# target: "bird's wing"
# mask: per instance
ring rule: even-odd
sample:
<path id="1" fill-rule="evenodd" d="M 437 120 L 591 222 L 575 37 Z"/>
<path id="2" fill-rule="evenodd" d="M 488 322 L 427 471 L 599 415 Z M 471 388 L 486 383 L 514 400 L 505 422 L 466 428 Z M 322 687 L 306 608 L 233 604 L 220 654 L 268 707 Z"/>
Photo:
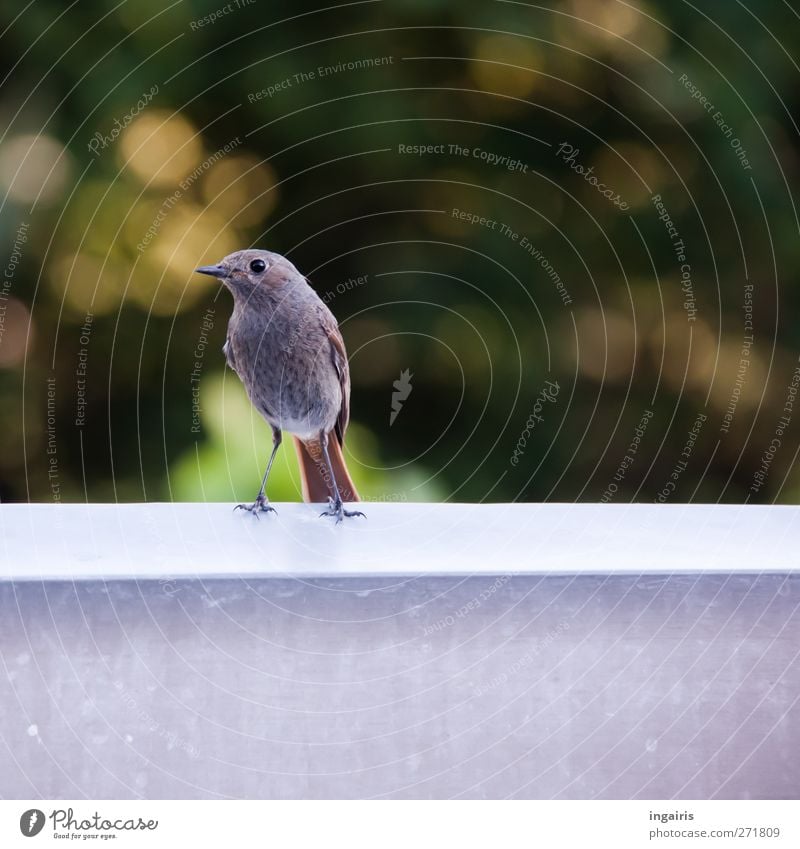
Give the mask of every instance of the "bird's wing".
<path id="1" fill-rule="evenodd" d="M 334 429 L 340 444 L 343 444 L 345 432 L 349 421 L 350 381 L 348 360 L 343 340 L 335 319 L 325 307 L 320 313 L 320 320 L 331 346 L 331 359 L 340 383 L 342 398 L 342 403 L 338 418 Z"/>
<path id="2" fill-rule="evenodd" d="M 222 349 L 229 367 L 238 374 L 233 349 L 231 343 L 230 337 L 227 337 Z"/>

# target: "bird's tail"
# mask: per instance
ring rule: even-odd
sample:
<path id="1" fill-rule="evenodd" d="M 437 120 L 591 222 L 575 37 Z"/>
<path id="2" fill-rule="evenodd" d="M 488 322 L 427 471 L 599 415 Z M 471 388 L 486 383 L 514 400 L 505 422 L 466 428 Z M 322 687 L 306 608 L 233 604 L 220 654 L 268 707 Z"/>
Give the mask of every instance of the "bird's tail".
<path id="1" fill-rule="evenodd" d="M 294 442 L 299 461 L 304 502 L 326 503 L 329 496 L 333 497 L 333 486 L 319 440 L 304 442 L 293 436 Z M 332 434 L 328 442 L 328 451 L 341 498 L 345 502 L 354 502 L 361 501 L 351 478 L 344 459 L 342 448 L 336 436 Z"/>

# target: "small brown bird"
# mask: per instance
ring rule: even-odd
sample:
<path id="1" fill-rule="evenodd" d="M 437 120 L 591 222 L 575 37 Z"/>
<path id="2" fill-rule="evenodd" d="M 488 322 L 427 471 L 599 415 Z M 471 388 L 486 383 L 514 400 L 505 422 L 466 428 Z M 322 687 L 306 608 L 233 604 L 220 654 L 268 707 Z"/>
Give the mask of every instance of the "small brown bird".
<path id="1" fill-rule="evenodd" d="M 226 257 L 217 265 L 198 268 L 197 272 L 219 278 L 235 298 L 223 349 L 229 366 L 239 375 L 250 400 L 272 428 L 273 447 L 255 503 L 236 507 L 254 513 L 274 511 L 264 493 L 284 429 L 293 435 L 300 464 L 304 500 L 330 504 L 321 515 L 335 516 L 337 524 L 345 517 L 365 515 L 359 511 L 345 511 L 343 501 L 360 501 L 346 466 L 342 449 L 349 416 L 350 383 L 348 361 L 343 341 L 335 317 L 291 262 L 279 254 L 261 250 L 241 250 Z"/>

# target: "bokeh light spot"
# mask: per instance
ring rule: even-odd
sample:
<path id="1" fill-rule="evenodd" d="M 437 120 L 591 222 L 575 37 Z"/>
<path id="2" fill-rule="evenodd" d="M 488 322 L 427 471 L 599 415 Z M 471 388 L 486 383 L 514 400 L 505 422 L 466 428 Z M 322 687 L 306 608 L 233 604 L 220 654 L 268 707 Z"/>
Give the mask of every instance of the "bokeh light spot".
<path id="1" fill-rule="evenodd" d="M 120 149 L 125 162 L 133 173 L 143 181 L 156 186 L 174 185 L 200 161 L 203 148 L 195 127 L 184 117 L 159 110 L 153 110 L 141 115 L 123 133 L 120 143 Z"/>
<path id="2" fill-rule="evenodd" d="M 11 138 L 0 147 L 0 181 L 12 199 L 26 203 L 40 202 L 49 203 L 58 198 L 64 190 L 71 173 L 71 161 L 62 144 L 53 137 L 45 135 L 19 135 Z"/>

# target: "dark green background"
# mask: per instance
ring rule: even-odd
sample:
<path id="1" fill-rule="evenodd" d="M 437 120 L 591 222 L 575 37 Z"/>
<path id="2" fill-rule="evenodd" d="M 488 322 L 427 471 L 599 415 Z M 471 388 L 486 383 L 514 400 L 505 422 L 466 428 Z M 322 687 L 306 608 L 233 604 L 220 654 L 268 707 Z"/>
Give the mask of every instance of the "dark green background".
<path id="1" fill-rule="evenodd" d="M 251 2 L 200 28 L 191 23 L 225 6 L 220 2 L 37 2 L 2 5 L 0 182 L 4 267 L 22 222 L 30 226 L 9 291 L 0 350 L 1 500 L 239 500 L 253 496 L 270 441 L 220 354 L 231 299 L 191 271 L 229 249 L 254 245 L 287 254 L 330 301 L 351 355 L 353 388 L 349 462 L 365 497 L 395 500 L 654 500 L 669 482 L 699 416 L 707 417 L 666 501 L 797 502 L 800 402 L 779 428 L 800 349 L 798 267 L 798 13 L 785 2 L 652 3 L 371 2 L 322 7 Z M 155 84 L 159 91 L 137 118 L 159 129 L 162 147 L 143 147 L 136 169 L 129 162 L 136 125 L 95 155 L 86 147 L 95 133 L 107 134 Z M 686 245 L 697 317 L 688 322 L 674 251 L 650 197 L 660 193 Z M 454 207 L 506 224 L 537 247 L 564 283 L 572 302 L 565 306 L 542 265 L 503 233 L 452 218 Z M 141 253 L 136 246 L 185 175 L 238 136 L 241 142 L 172 203 L 154 239 Z M 397 145 L 454 144 L 517 159 L 528 169 L 514 172 L 470 156 L 400 154 Z M 216 310 L 200 376 L 201 430 L 192 433 L 191 375 L 207 309 Z M 622 212 L 555 154 L 564 142 L 580 150 L 578 160 L 631 205 Z M 227 184 L 223 163 L 260 165 L 229 190 L 254 206 L 237 216 L 209 188 Z M 88 311 L 95 315 L 87 347 L 86 424 L 75 425 L 80 331 Z M 528 436 L 517 466 L 510 459 L 547 379 L 561 388 Z M 297 499 L 293 453 L 287 447 L 276 470 L 272 499 Z M 294 74 L 375 57 L 392 57 L 392 62 L 295 83 Z M 738 389 L 747 280 L 753 285 L 753 346 Z M 390 428 L 392 385 L 408 368 L 413 389 Z M 645 411 L 654 414 L 625 473 L 618 472 Z M 715 113 L 745 148 L 750 169 L 744 169 Z M 292 85 L 252 103 L 247 96 L 288 78 Z M 714 106 L 707 112 L 679 79 L 684 74 Z M 762 486 L 752 484 L 779 429 Z M 47 380 L 55 376 L 54 408 L 48 433 Z M 733 395 L 739 396 L 728 432 L 720 428 Z M 336 285 L 366 274 L 367 282 L 337 293 Z"/>

